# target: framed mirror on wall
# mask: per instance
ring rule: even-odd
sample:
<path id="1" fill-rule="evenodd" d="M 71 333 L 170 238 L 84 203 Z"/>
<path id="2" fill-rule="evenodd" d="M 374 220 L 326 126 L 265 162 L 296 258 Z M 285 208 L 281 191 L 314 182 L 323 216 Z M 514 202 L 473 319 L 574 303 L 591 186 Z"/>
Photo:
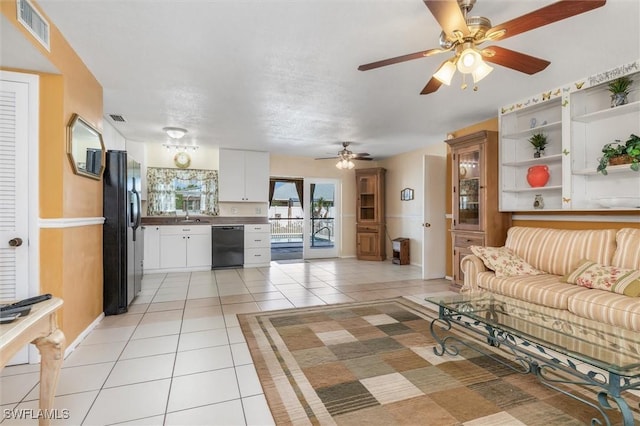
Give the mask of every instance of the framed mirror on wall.
<path id="1" fill-rule="evenodd" d="M 105 149 L 102 136 L 98 130 L 94 128 L 91 124 L 77 114 L 73 114 L 67 127 L 67 153 L 75 174 L 98 180 L 101 179 L 104 168 L 104 155 Z"/>

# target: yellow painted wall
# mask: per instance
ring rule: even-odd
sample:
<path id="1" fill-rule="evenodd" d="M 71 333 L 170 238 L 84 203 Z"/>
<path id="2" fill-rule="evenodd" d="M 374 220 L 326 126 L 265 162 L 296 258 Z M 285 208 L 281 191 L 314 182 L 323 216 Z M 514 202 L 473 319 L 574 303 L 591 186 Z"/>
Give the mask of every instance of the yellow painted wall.
<path id="1" fill-rule="evenodd" d="M 50 20 L 50 52 L 46 51 L 16 20 L 16 1 L 0 1 L 0 11 L 61 73 L 56 75 L 41 73 L 31 70 L 12 70 L 20 72 L 38 74 L 40 78 L 40 136 L 39 145 L 40 217 L 54 219 L 77 217 L 102 217 L 102 182 L 75 175 L 66 154 L 66 127 L 73 113 L 77 113 L 98 129 L 102 129 L 102 88 L 98 82 Z M 51 293 L 63 299 L 65 303 L 60 316 L 60 324 L 70 343 L 102 313 L 102 225 L 54 229 L 40 229 L 40 285 L 42 293 Z"/>

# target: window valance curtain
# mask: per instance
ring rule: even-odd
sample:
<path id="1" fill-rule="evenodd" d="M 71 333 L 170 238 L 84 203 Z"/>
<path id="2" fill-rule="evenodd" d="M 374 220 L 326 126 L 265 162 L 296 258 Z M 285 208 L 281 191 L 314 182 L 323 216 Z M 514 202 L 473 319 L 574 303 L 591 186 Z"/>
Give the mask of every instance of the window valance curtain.
<path id="1" fill-rule="evenodd" d="M 167 168 L 163 168 L 147 167 L 147 214 L 151 216 L 166 215 L 171 215 L 175 213 L 176 209 L 176 188 L 177 180 L 189 181 L 199 181 L 201 185 L 201 213 L 216 216 L 219 214 L 218 200 L 218 170 L 212 170 L 190 169 L 186 170 Z"/>

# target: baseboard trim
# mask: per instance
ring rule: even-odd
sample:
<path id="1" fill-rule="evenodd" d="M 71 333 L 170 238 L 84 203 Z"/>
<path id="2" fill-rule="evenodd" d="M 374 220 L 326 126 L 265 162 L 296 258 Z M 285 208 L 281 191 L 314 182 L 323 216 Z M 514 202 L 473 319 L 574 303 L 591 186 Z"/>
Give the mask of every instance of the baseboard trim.
<path id="1" fill-rule="evenodd" d="M 72 353 L 75 349 L 88 335 L 92 331 L 96 328 L 98 324 L 102 321 L 105 316 L 102 312 L 88 327 L 83 330 L 77 338 L 70 344 L 69 344 L 65 350 L 64 358 L 66 359 L 68 355 Z"/>

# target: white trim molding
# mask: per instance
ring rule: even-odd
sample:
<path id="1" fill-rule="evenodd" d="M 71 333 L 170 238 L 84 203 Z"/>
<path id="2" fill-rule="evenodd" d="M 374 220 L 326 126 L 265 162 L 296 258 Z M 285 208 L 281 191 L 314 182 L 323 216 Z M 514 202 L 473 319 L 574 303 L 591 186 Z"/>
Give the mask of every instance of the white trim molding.
<path id="1" fill-rule="evenodd" d="M 64 358 L 66 359 L 76 348 L 89 334 L 92 331 L 96 328 L 99 323 L 103 320 L 105 316 L 103 311 L 89 326 L 82 331 L 78 337 L 65 348 Z"/>
<path id="2" fill-rule="evenodd" d="M 569 216 L 561 215 L 538 215 L 512 214 L 512 220 L 535 221 L 558 221 L 581 222 L 625 222 L 640 223 L 640 215 L 627 215 L 629 216 L 621 215 L 574 215 Z"/>
<path id="3" fill-rule="evenodd" d="M 39 218 L 39 228 L 66 228 L 88 226 L 100 225 L 104 224 L 105 218 L 103 217 L 80 217 L 78 218 L 50 218 L 52 219 L 44 218 Z"/>

